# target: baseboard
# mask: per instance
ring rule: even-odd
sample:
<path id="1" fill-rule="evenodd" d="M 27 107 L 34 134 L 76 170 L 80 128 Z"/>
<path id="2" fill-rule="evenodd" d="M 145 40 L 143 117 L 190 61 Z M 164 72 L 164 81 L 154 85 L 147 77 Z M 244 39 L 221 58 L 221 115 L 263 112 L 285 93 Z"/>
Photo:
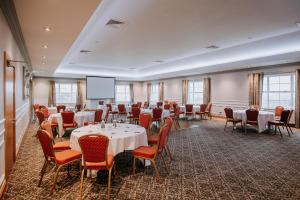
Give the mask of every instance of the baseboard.
<path id="1" fill-rule="evenodd" d="M 0 186 L 0 200 L 4 199 L 3 198 L 6 187 L 6 179 L 4 178 Z"/>

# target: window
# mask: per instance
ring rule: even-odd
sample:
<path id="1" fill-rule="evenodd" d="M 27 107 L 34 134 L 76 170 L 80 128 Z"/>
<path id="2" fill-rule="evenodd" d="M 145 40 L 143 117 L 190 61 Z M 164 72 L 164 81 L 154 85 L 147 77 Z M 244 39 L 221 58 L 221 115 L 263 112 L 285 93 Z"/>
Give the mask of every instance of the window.
<path id="1" fill-rule="evenodd" d="M 203 102 L 203 81 L 189 81 L 188 86 L 188 103 L 191 104 L 202 104 Z"/>
<path id="2" fill-rule="evenodd" d="M 55 84 L 56 96 L 56 103 L 59 104 L 76 104 L 77 94 L 77 84 L 75 83 L 57 83 Z"/>
<path id="3" fill-rule="evenodd" d="M 262 108 L 267 109 L 273 109 L 277 106 L 282 106 L 285 108 L 290 109 L 294 109 L 295 105 L 295 75 L 293 74 L 284 74 L 280 75 L 268 75 L 264 76 L 263 81 L 262 102 Z"/>
<path id="4" fill-rule="evenodd" d="M 116 102 L 125 103 L 129 103 L 131 101 L 130 92 L 130 86 L 128 85 L 116 85 Z"/>
<path id="5" fill-rule="evenodd" d="M 159 101 L 159 84 L 152 84 L 151 86 L 150 101 L 151 103 L 155 103 Z"/>

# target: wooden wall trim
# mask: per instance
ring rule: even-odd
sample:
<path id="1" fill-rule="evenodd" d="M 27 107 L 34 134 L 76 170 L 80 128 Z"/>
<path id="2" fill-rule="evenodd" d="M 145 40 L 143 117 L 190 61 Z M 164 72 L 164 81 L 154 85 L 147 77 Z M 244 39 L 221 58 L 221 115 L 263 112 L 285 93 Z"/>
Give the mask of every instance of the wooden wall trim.
<path id="1" fill-rule="evenodd" d="M 2 199 L 6 188 L 6 181 L 4 177 L 2 177 L 4 176 L 0 177 L 0 199 Z"/>
<path id="2" fill-rule="evenodd" d="M 22 32 L 20 24 L 18 18 L 13 0 L 0 0 L 0 7 L 6 19 L 7 23 L 9 26 L 13 36 L 18 46 L 20 51 L 26 62 L 30 71 L 32 71 L 32 66 L 31 61 L 26 45 Z"/>

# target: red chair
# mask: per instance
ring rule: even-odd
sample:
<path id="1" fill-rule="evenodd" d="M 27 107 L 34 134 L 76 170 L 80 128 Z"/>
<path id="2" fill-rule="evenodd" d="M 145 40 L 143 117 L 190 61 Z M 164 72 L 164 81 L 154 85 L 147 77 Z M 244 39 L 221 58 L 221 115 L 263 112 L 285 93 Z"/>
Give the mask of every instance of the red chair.
<path id="1" fill-rule="evenodd" d="M 137 102 L 138 107 L 141 108 L 142 106 L 142 102 Z"/>
<path id="2" fill-rule="evenodd" d="M 149 102 L 144 102 L 144 106 L 143 106 L 146 110 L 149 106 Z"/>
<path id="3" fill-rule="evenodd" d="M 289 110 L 284 110 L 281 112 L 281 116 L 279 121 L 275 120 L 276 121 L 268 121 L 268 130 L 270 130 L 270 126 L 273 125 L 275 126 L 275 135 L 277 132 L 277 127 L 281 135 L 281 137 L 283 137 L 282 133 L 280 129 L 280 127 L 285 127 L 287 130 L 289 136 L 290 136 L 290 132 L 288 124 L 290 116 L 291 111 Z"/>
<path id="4" fill-rule="evenodd" d="M 169 116 L 173 119 L 173 120 L 175 127 L 176 130 L 180 129 L 179 117 L 180 115 L 180 107 L 176 106 L 175 105 L 175 110 L 173 111 L 176 111 Z"/>
<path id="5" fill-rule="evenodd" d="M 159 135 L 157 134 L 148 134 L 147 137 L 149 146 L 150 145 L 154 145 L 158 144 Z M 168 132 L 167 141 L 169 137 L 169 135 L 170 135 L 173 124 L 173 119 L 170 117 L 169 117 L 165 119 L 165 126 L 166 124 L 168 128 Z M 169 155 L 171 160 L 173 160 L 172 155 L 167 143 L 166 143 L 165 147 L 166 147 L 167 152 Z"/>
<path id="6" fill-rule="evenodd" d="M 68 141 L 57 142 L 55 143 L 51 126 L 51 123 L 48 121 L 44 121 L 43 123 L 42 121 L 41 128 L 49 133 L 51 138 L 52 138 L 53 143 L 53 147 L 54 151 L 61 151 L 71 149 L 70 146 L 70 142 Z"/>
<path id="7" fill-rule="evenodd" d="M 111 198 L 110 197 L 111 177 L 111 173 L 114 166 L 114 159 L 113 155 L 108 155 L 107 151 L 109 142 L 109 140 L 106 136 L 100 135 L 87 135 L 85 136 L 80 137 L 78 141 L 81 149 L 83 160 L 83 169 L 81 172 L 80 194 L 80 199 L 82 199 L 84 176 L 85 169 L 86 170 L 107 170 L 109 171 L 108 180 L 108 184 L 107 199 Z"/>
<path id="8" fill-rule="evenodd" d="M 132 120 L 136 123 L 139 121 L 140 109 L 139 107 L 132 107 L 132 112 L 131 110 L 132 115 L 127 117 L 130 118 L 128 119 Z"/>
<path id="9" fill-rule="evenodd" d="M 97 103 L 100 105 L 104 105 L 104 101 L 101 100 Z"/>
<path id="10" fill-rule="evenodd" d="M 90 124 L 99 124 L 102 120 L 103 110 L 102 109 L 98 109 L 96 110 L 95 111 L 94 122 L 84 122 L 84 126 L 86 126 Z"/>
<path id="11" fill-rule="evenodd" d="M 66 106 L 64 105 L 60 105 L 56 106 L 57 110 L 57 113 L 64 112 L 66 110 Z"/>
<path id="12" fill-rule="evenodd" d="M 55 152 L 53 146 L 53 141 L 50 135 L 47 131 L 43 130 L 38 130 L 37 132 L 37 136 L 40 142 L 44 155 L 45 159 L 41 172 L 41 176 L 38 185 L 39 186 L 41 185 L 43 177 L 46 171 L 47 167 L 49 163 L 53 163 L 55 166 L 56 172 L 53 181 L 53 183 L 50 194 L 52 195 L 55 188 L 58 176 L 60 170 L 63 166 L 71 164 L 71 163 L 76 161 L 80 161 L 81 157 L 81 153 L 77 151 L 73 150 L 67 150 L 63 151 Z M 68 173 L 69 171 L 69 166 L 68 168 Z"/>
<path id="13" fill-rule="evenodd" d="M 186 112 L 185 110 L 185 115 L 186 117 L 190 116 L 194 116 L 193 108 L 193 104 L 186 104 L 185 107 Z"/>
<path id="14" fill-rule="evenodd" d="M 160 130 L 158 142 L 158 144 L 153 146 L 141 146 L 133 150 L 133 175 L 135 174 L 135 165 L 137 157 L 139 159 L 151 160 L 150 161 L 154 168 L 156 176 L 156 179 L 159 180 L 160 178 L 159 174 L 155 160 L 159 154 L 160 155 L 161 155 L 163 161 L 167 172 L 168 174 L 168 168 L 167 166 L 164 158 L 162 152 L 164 149 L 167 142 L 168 133 L 168 129 L 167 125 L 164 125 Z"/>
<path id="15" fill-rule="evenodd" d="M 74 119 L 74 112 L 62 112 L 61 115 L 62 116 L 63 128 L 64 130 L 68 128 L 76 128 L 77 126 L 77 124 Z"/>
<path id="16" fill-rule="evenodd" d="M 162 108 L 154 108 L 152 111 L 153 115 L 152 120 L 152 122 L 156 122 L 156 124 L 157 126 L 160 122 L 161 124 L 162 119 L 161 118 L 163 109 L 162 111 Z"/>
<path id="17" fill-rule="evenodd" d="M 124 104 L 118 104 L 118 114 L 121 115 L 127 115 L 127 113 L 126 108 Z"/>
<path id="18" fill-rule="evenodd" d="M 112 111 L 112 105 L 110 104 L 106 104 L 107 109 L 106 120 L 107 121 L 110 113 L 112 115 L 112 119 L 114 119 L 118 113 L 117 111 Z"/>
<path id="19" fill-rule="evenodd" d="M 38 120 L 40 127 L 42 123 L 44 120 L 45 122 L 45 117 L 43 113 L 44 112 L 42 112 L 38 110 L 35 112 L 35 114 Z"/>
<path id="20" fill-rule="evenodd" d="M 247 124 L 254 126 L 256 126 L 257 127 L 257 131 L 258 133 L 258 117 L 259 111 L 254 109 L 250 109 L 246 110 L 246 119 L 247 117 L 245 124 L 245 134 L 247 131 Z"/>
<path id="21" fill-rule="evenodd" d="M 170 106 L 171 108 L 170 104 L 165 104 L 164 107 L 165 110 L 170 110 Z"/>
<path id="22" fill-rule="evenodd" d="M 282 111 L 284 110 L 284 107 L 280 106 L 276 106 L 275 109 L 275 120 L 280 120 Z"/>
<path id="23" fill-rule="evenodd" d="M 46 119 L 50 116 L 50 114 L 48 108 L 44 107 L 43 106 L 40 110 L 44 115 Z"/>
<path id="24" fill-rule="evenodd" d="M 292 115 L 293 115 L 294 110 L 290 110 L 290 115 L 289 116 L 287 125 L 290 130 L 291 133 L 293 134 L 292 128 L 291 127 L 296 125 L 294 124 L 292 124 L 290 123 Z"/>
<path id="25" fill-rule="evenodd" d="M 203 116 L 206 116 L 211 119 L 212 117 L 211 113 L 212 103 L 208 103 L 208 104 L 205 111 L 205 115 Z"/>
<path id="26" fill-rule="evenodd" d="M 149 132 L 151 127 L 152 122 L 152 118 L 151 114 L 147 113 L 143 113 L 139 115 L 139 125 L 143 127 L 148 131 L 146 132 Z"/>
<path id="27" fill-rule="evenodd" d="M 77 112 L 81 111 L 82 107 L 82 105 L 81 104 L 77 104 L 76 106 L 75 104 L 75 108 L 76 112 Z"/>
<path id="28" fill-rule="evenodd" d="M 157 108 L 161 108 L 163 106 L 163 102 L 157 102 Z"/>
<path id="29" fill-rule="evenodd" d="M 137 104 L 132 104 L 131 107 L 139 107 L 139 105 Z"/>
<path id="30" fill-rule="evenodd" d="M 201 120 L 203 119 L 203 115 L 204 117 L 206 113 L 206 106 L 207 108 L 206 104 L 201 104 L 200 106 L 200 110 L 195 113 L 196 116 L 199 115 Z"/>
<path id="31" fill-rule="evenodd" d="M 226 117 L 226 121 L 225 125 L 224 130 L 225 131 L 227 127 L 227 123 L 229 122 L 233 123 L 233 127 L 232 131 L 233 133 L 235 126 L 236 128 L 236 124 L 241 123 L 241 127 L 243 128 L 243 125 L 242 120 L 238 119 L 235 119 L 233 116 L 233 110 L 230 108 L 225 108 L 224 110 Z"/>

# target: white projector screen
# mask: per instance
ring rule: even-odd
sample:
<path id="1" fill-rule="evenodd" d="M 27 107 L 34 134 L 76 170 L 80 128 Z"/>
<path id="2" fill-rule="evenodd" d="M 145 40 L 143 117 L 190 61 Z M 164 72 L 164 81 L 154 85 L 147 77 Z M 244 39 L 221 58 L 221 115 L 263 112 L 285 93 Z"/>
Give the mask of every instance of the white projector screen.
<path id="1" fill-rule="evenodd" d="M 101 77 L 91 76 L 87 76 L 86 79 L 86 96 L 87 100 L 97 100 L 102 99 L 115 98 L 115 78 L 107 77 Z"/>

